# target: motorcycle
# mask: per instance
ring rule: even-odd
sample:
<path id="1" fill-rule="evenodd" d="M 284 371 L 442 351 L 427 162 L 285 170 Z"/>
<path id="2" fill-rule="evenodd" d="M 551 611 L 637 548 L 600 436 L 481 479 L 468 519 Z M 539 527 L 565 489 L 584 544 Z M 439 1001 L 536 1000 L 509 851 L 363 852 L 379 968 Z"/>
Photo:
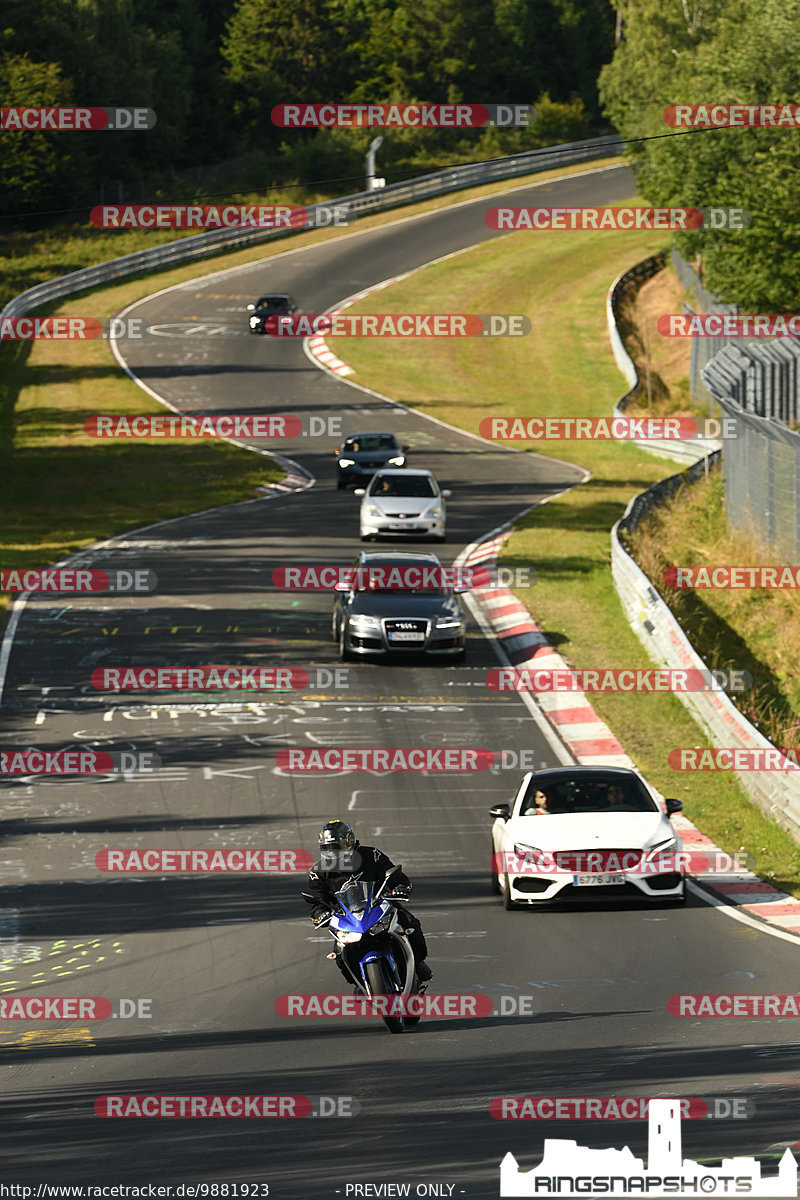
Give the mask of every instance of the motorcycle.
<path id="1" fill-rule="evenodd" d="M 406 998 L 412 994 L 422 994 L 427 985 L 417 980 L 414 956 L 396 907 L 383 894 L 391 890 L 392 880 L 402 872 L 397 864 L 388 873 L 378 889 L 374 891 L 374 884 L 352 876 L 335 894 L 337 908 L 325 922 L 336 943 L 337 951 L 328 955 L 329 959 L 340 958 L 359 994 L 370 997 L 395 995 Z M 383 1022 L 392 1033 L 402 1033 L 405 1027 L 418 1023 L 420 1015 L 381 1015 Z"/>

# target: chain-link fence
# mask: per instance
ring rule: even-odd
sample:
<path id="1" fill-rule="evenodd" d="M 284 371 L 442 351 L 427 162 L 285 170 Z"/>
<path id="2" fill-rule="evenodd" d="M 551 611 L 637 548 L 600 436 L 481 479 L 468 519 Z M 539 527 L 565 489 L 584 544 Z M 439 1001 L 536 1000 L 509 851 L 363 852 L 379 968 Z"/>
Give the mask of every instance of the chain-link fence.
<path id="1" fill-rule="evenodd" d="M 726 513 L 732 528 L 791 561 L 800 562 L 800 436 L 776 419 L 746 412 L 734 402 L 721 396 L 720 401 L 724 414 L 735 418 L 736 437 L 724 440 L 723 467 Z"/>
<path id="2" fill-rule="evenodd" d="M 671 264 L 681 285 L 690 299 L 682 303 L 682 312 L 690 314 L 698 312 L 705 314 L 738 314 L 737 306 L 722 303 L 719 298 L 705 288 L 699 274 L 674 248 L 671 253 Z M 716 355 L 722 347 L 730 344 L 733 339 L 716 337 L 692 337 L 690 351 L 690 367 L 689 376 L 691 400 L 713 415 L 718 415 L 718 405 L 715 397 L 704 382 L 702 370 Z"/>

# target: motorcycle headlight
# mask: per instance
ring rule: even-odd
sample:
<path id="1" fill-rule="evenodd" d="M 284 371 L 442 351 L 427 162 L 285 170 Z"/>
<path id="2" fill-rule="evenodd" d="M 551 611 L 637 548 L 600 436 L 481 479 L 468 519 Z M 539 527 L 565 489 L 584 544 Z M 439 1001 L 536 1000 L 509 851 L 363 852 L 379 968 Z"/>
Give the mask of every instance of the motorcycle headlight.
<path id="1" fill-rule="evenodd" d="M 394 914 L 390 911 L 375 924 L 370 928 L 369 933 L 372 935 L 384 932 L 388 930 L 391 924 Z"/>
<path id="2" fill-rule="evenodd" d="M 387 461 L 387 465 L 397 466 L 402 467 L 406 463 L 403 455 L 391 458 Z"/>
<path id="3" fill-rule="evenodd" d="M 362 937 L 362 933 L 351 931 L 339 931 L 337 935 L 340 941 L 346 944 L 354 943 L 360 941 Z"/>
<path id="4" fill-rule="evenodd" d="M 347 467 L 355 465 L 355 461 L 347 458 L 339 458 L 338 462 L 340 467 Z"/>

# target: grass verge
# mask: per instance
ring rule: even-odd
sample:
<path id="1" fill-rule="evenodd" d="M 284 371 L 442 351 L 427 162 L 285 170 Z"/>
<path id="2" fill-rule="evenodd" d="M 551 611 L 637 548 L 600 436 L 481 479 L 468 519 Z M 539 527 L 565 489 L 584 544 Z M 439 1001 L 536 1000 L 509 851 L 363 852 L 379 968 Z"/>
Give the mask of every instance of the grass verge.
<path id="1" fill-rule="evenodd" d="M 494 416 L 607 416 L 625 385 L 609 346 L 605 323 L 605 296 L 611 280 L 625 268 L 662 248 L 658 234 L 579 232 L 556 235 L 524 232 L 493 241 L 429 267 L 359 303 L 351 312 L 525 312 L 532 320 L 532 334 L 519 339 L 405 341 L 400 355 L 390 339 L 330 339 L 331 348 L 356 370 L 355 381 L 380 391 L 391 379 L 391 396 L 411 407 L 475 433 L 482 418 Z M 670 466 L 630 444 L 608 442 L 528 443 L 537 453 L 576 462 L 591 471 L 590 481 L 539 507 L 520 520 L 503 554 L 503 565 L 532 565 L 539 576 L 535 588 L 516 592 L 570 664 L 577 668 L 647 667 L 653 665 L 623 615 L 611 578 L 609 530 L 633 495 L 671 472 Z M 800 897 L 800 847 L 752 804 L 733 773 L 704 772 L 702 777 L 681 775 L 666 764 L 671 747 L 710 745 L 697 724 L 674 695 L 593 694 L 595 710 L 612 728 L 640 769 L 663 793 L 684 799 L 686 815 L 728 852 L 746 849 L 756 856 L 758 874 Z"/>
<path id="2" fill-rule="evenodd" d="M 94 413 L 161 413 L 164 409 L 120 371 L 105 341 L 68 342 L 0 343 L 0 455 L 3 478 L 3 522 L 0 531 L 0 567 L 21 569 L 44 567 L 91 543 L 163 519 L 252 497 L 255 486 L 282 477 L 283 472 L 267 458 L 222 442 L 175 443 L 97 443 L 83 434 L 83 419 Z M 0 274 L 13 284 L 12 291 L 101 260 L 176 238 L 166 231 L 103 231 L 90 227 L 59 237 L 57 231 L 8 238 L 0 242 Z M 320 229 L 169 269 L 138 275 L 114 285 L 86 291 L 46 310 L 54 314 L 108 318 L 151 292 L 221 270 L 246 265 L 352 232 Z M 363 219 L 353 227 L 359 231 L 503 190 L 616 164 L 622 160 L 609 158 L 502 183 L 489 184 Z M 0 614 L 7 607 L 9 595 L 0 593 Z"/>

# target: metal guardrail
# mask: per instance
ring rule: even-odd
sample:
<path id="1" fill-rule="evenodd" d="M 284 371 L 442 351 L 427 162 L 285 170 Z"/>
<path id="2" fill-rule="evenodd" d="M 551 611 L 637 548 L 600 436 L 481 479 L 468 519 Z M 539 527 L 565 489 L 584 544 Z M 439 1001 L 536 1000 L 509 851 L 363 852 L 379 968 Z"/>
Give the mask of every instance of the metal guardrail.
<path id="1" fill-rule="evenodd" d="M 366 192 L 361 192 L 307 206 L 310 224 L 298 229 L 238 229 L 216 230 L 180 239 L 104 262 L 37 285 L 14 297 L 0 312 L 0 318 L 19 316 L 66 296 L 130 275 L 188 262 L 214 254 L 297 234 L 315 227 L 314 220 L 318 213 L 334 206 L 347 208 L 349 218 L 353 219 L 465 188 L 610 156 L 621 154 L 625 144 L 617 134 L 600 137 L 448 169 Z"/>
<path id="2" fill-rule="evenodd" d="M 674 494 L 681 487 L 691 483 L 722 455 L 717 442 L 717 449 L 685 470 L 658 482 L 633 498 L 611 532 L 611 567 L 615 587 L 629 624 L 653 661 L 662 667 L 708 669 L 707 665 L 694 649 L 679 623 L 652 583 L 625 548 L 622 536 L 636 529 L 648 512 Z M 747 720 L 724 692 L 675 693 L 716 746 L 771 749 L 773 744 Z M 774 819 L 800 842 L 800 781 L 793 772 L 740 772 L 739 777 L 746 791 L 763 812 Z M 625 350 L 615 324 L 611 325 L 614 308 L 610 298 L 621 280 L 637 276 L 627 271 L 611 288 L 609 294 L 609 327 L 618 361 L 630 382 L 636 375 L 636 369 Z M 748 415 L 747 421 L 772 428 L 774 433 L 794 437 L 800 446 L 800 436 L 766 419 Z M 729 471 L 731 448 L 737 441 L 726 441 L 722 468 Z M 720 401 L 726 413 L 742 417 L 741 410 L 729 402 Z M 621 411 L 626 401 L 636 390 L 632 387 L 618 403 L 615 409 Z M 627 369 L 620 360 L 620 349 L 628 361 Z M 652 275 L 646 261 L 638 267 Z M 741 453 L 747 456 L 747 447 L 742 443 Z"/>
<path id="3" fill-rule="evenodd" d="M 619 275 L 612 283 L 607 294 L 607 327 L 616 362 L 630 386 L 614 406 L 614 416 L 623 416 L 628 406 L 641 392 L 642 386 L 638 371 L 625 346 L 618 328 L 619 309 L 624 293 L 632 282 L 640 284 L 659 272 L 666 264 L 666 252 L 661 252 L 643 260 Z M 691 441 L 659 440 L 637 441 L 639 446 L 658 456 L 682 463 L 692 463 L 719 449 L 721 443 L 710 439 L 695 439 Z"/>

